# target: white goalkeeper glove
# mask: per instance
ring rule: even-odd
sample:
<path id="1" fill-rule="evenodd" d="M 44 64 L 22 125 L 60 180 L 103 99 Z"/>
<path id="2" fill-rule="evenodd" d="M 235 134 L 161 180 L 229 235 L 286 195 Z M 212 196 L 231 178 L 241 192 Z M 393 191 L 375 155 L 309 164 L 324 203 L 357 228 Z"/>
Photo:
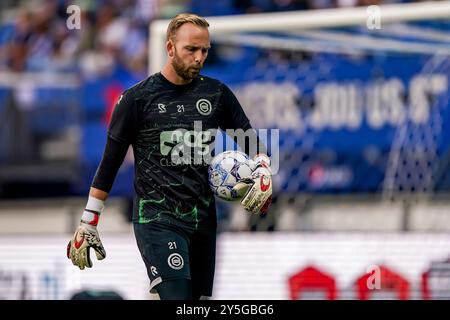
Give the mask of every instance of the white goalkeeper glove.
<path id="1" fill-rule="evenodd" d="M 90 197 L 88 203 L 81 219 L 80 225 L 77 228 L 72 239 L 69 242 L 67 246 L 67 258 L 69 258 L 75 266 L 77 266 L 82 270 L 86 267 L 91 268 L 93 264 L 90 255 L 90 248 L 94 249 L 96 255 L 98 260 L 102 260 L 106 257 L 106 253 L 99 236 L 97 229 L 97 225 L 100 213 L 103 209 L 103 201 Z"/>
<path id="2" fill-rule="evenodd" d="M 266 155 L 260 154 L 255 156 L 254 163 L 255 168 L 252 173 L 251 177 L 243 179 L 234 187 L 232 192 L 234 193 L 235 197 L 242 197 L 241 203 L 245 210 L 254 214 L 266 213 L 272 201 L 272 175 L 270 169 L 270 158 Z"/>

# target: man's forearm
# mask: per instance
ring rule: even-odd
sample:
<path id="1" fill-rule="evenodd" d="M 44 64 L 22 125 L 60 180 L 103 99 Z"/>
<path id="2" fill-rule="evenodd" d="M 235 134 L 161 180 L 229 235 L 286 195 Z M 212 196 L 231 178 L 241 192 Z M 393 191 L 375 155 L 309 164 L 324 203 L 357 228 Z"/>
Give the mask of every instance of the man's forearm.
<path id="1" fill-rule="evenodd" d="M 107 197 L 108 197 L 108 193 L 99 189 L 92 187 L 90 189 L 89 196 L 91 196 L 102 201 L 106 201 Z"/>
<path id="2" fill-rule="evenodd" d="M 106 197 L 110 191 L 112 187 L 114 180 L 125 157 L 128 150 L 129 144 L 119 142 L 108 136 L 102 159 L 97 170 L 91 185 L 91 193 L 93 188 L 99 191 L 93 191 L 100 197 Z"/>

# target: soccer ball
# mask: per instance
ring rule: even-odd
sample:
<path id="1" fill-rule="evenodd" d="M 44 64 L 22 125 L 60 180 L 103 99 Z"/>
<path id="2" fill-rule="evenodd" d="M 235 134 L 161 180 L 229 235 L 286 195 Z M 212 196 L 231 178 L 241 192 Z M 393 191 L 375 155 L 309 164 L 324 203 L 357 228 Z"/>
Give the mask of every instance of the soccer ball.
<path id="1" fill-rule="evenodd" d="M 232 201 L 240 199 L 237 195 L 232 193 L 232 189 L 237 183 L 241 179 L 250 177 L 252 173 L 254 165 L 247 155 L 240 151 L 225 151 L 215 156 L 212 160 L 208 170 L 209 180 L 209 184 L 215 195 L 222 199 L 229 201 Z"/>

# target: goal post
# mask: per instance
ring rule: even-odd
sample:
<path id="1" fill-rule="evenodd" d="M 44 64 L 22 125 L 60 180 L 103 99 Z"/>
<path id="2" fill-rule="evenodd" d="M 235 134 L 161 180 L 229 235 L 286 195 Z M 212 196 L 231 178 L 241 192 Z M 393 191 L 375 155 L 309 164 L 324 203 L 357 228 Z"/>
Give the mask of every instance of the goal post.
<path id="1" fill-rule="evenodd" d="M 351 26 L 365 26 L 369 18 L 367 7 L 354 7 L 352 8 L 326 9 L 302 11 L 293 11 L 277 13 L 261 13 L 245 15 L 241 15 L 206 17 L 206 19 L 210 24 L 210 30 L 212 37 L 217 34 L 226 33 L 257 32 L 290 30 L 300 30 L 317 28 Z M 380 5 L 381 23 L 389 23 L 394 22 L 450 18 L 450 1 L 440 1 L 431 3 L 427 2 L 398 4 Z M 170 20 L 165 19 L 163 20 L 155 20 L 150 24 L 149 59 L 149 73 L 152 74 L 159 71 L 165 62 L 166 57 L 165 53 L 166 31 Z"/>

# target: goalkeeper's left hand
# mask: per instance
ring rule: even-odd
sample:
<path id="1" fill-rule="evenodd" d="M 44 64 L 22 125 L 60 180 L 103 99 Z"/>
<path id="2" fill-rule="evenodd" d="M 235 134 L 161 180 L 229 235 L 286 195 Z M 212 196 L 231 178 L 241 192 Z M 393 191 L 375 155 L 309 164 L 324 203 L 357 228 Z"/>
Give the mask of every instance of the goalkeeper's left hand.
<path id="1" fill-rule="evenodd" d="M 242 198 L 241 203 L 246 210 L 254 214 L 266 213 L 272 201 L 272 175 L 270 169 L 270 158 L 266 155 L 260 154 L 255 156 L 254 160 L 255 164 L 255 168 L 250 178 L 243 179 L 233 188 L 236 194 L 242 193 L 242 189 L 246 191 Z"/>

